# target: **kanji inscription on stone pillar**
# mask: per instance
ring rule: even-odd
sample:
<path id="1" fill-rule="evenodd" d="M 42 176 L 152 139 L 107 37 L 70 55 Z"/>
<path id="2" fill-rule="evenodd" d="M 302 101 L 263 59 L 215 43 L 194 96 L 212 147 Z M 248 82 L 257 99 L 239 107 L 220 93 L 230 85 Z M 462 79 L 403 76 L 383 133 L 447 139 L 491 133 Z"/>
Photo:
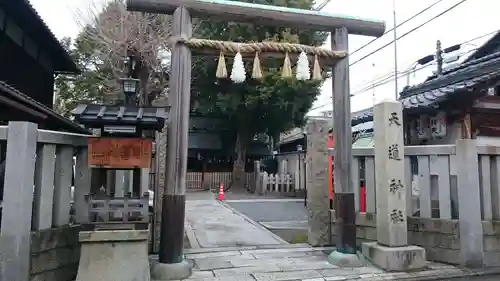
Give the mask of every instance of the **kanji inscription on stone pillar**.
<path id="1" fill-rule="evenodd" d="M 375 156 L 377 207 L 377 235 L 378 243 L 387 246 L 395 247 L 407 245 L 406 199 L 405 193 L 407 188 L 404 184 L 404 147 L 402 113 L 402 104 L 396 101 L 385 101 L 374 106 Z"/>

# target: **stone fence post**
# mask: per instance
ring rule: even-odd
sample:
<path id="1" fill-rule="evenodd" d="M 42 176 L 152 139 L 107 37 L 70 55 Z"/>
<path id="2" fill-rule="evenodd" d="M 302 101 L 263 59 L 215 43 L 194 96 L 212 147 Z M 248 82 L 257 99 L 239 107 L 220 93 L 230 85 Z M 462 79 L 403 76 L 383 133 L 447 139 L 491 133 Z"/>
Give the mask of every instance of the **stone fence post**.
<path id="1" fill-rule="evenodd" d="M 3 199 L 3 203 L 0 232 L 0 280 L 19 281 L 30 280 L 31 242 L 32 211 L 34 191 L 33 190 L 35 170 L 35 163 L 37 144 L 37 137 L 38 129 L 37 124 L 26 122 L 9 122 L 8 131 Z"/>
<path id="2" fill-rule="evenodd" d="M 481 212 L 481 199 L 480 195 L 479 166 L 478 154 L 476 141 L 471 139 L 461 139 L 456 141 L 456 158 L 458 165 L 457 182 L 459 217 L 460 249 L 460 257 L 461 265 L 469 267 L 479 267 L 483 266 L 484 262 L 483 230 Z"/>
<path id="3" fill-rule="evenodd" d="M 328 170 L 328 147 L 327 143 L 329 126 L 327 120 L 309 120 L 306 126 L 307 134 L 307 149 L 306 158 L 307 180 L 306 185 L 308 216 L 308 241 L 311 246 L 321 246 L 330 244 L 331 239 L 330 234 L 330 225 L 331 223 L 330 216 L 328 190 L 328 183 L 329 179 Z"/>

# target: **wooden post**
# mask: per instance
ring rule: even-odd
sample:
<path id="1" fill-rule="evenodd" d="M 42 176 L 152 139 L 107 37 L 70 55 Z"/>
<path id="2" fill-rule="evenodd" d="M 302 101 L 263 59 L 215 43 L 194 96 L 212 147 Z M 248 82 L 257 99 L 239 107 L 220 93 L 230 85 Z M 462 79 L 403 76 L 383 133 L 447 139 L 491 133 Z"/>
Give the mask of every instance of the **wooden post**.
<path id="1" fill-rule="evenodd" d="M 188 141 L 188 129 L 190 102 L 191 60 L 191 52 L 188 47 L 182 44 L 176 43 L 172 47 L 172 75 L 170 79 L 170 87 L 172 95 L 168 131 L 169 136 L 168 141 L 166 167 L 166 182 L 165 186 L 166 190 L 163 200 L 162 209 L 162 224 L 160 237 L 159 262 L 168 264 L 179 263 L 183 261 L 183 249 L 185 206 L 185 194 L 186 184 Z M 190 38 L 192 34 L 192 28 L 190 15 L 185 7 L 178 7 L 173 14 L 173 18 L 172 37 L 183 37 Z"/>
<path id="2" fill-rule="evenodd" d="M 260 195 L 264 194 L 263 193 L 263 191 L 261 187 L 260 176 L 260 161 L 254 161 L 254 165 L 253 182 L 253 186 L 251 187 L 253 191 L 254 192 Z"/>
<path id="3" fill-rule="evenodd" d="M 294 179 L 293 177 L 294 183 L 294 188 L 296 192 L 302 188 L 300 188 L 301 170 L 301 166 L 300 168 L 301 163 L 300 158 L 301 160 L 301 152 L 298 152 L 298 159 L 293 163 L 295 163 L 294 174 Z"/>
<path id="4" fill-rule="evenodd" d="M 332 80 L 333 98 L 333 131 L 335 147 L 333 160 L 334 164 L 334 182 L 335 206 L 337 222 L 337 239 L 336 247 L 339 252 L 347 254 L 356 254 L 356 236 L 355 213 L 353 187 L 351 170 L 352 152 L 351 110 L 350 103 L 349 78 L 349 63 L 347 58 L 340 60 L 334 67 Z M 348 31 L 346 27 L 342 27 L 334 30 L 331 35 L 331 41 L 332 49 L 345 51 L 348 52 Z M 338 210 L 337 207 L 343 207 Z"/>

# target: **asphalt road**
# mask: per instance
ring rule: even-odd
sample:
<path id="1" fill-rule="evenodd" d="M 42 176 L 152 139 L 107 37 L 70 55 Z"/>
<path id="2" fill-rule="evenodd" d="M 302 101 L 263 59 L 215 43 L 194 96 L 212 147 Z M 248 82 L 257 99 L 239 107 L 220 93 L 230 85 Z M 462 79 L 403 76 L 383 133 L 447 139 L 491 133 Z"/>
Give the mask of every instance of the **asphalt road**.
<path id="1" fill-rule="evenodd" d="M 304 207 L 303 200 L 297 201 L 247 201 L 232 201 L 230 200 L 225 202 L 253 220 L 258 222 L 281 221 L 306 221 L 308 216 L 307 209 Z"/>

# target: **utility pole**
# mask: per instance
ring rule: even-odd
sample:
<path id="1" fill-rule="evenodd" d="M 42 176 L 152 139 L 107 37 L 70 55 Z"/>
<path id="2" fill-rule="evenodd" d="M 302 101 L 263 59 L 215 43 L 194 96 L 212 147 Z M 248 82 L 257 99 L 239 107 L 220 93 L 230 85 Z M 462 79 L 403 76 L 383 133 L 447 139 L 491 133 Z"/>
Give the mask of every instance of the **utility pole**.
<path id="1" fill-rule="evenodd" d="M 398 100 L 399 96 L 398 83 L 398 74 L 397 45 L 397 34 L 396 29 L 397 25 L 396 20 L 396 0 L 393 0 L 393 18 L 394 24 L 393 28 L 394 44 L 394 65 L 395 93 L 395 100 Z"/>
<path id="2" fill-rule="evenodd" d="M 436 45 L 436 53 L 435 57 L 437 65 L 437 76 L 438 76 L 442 75 L 443 69 L 443 57 L 442 55 L 443 53 L 440 40 L 437 40 Z"/>

